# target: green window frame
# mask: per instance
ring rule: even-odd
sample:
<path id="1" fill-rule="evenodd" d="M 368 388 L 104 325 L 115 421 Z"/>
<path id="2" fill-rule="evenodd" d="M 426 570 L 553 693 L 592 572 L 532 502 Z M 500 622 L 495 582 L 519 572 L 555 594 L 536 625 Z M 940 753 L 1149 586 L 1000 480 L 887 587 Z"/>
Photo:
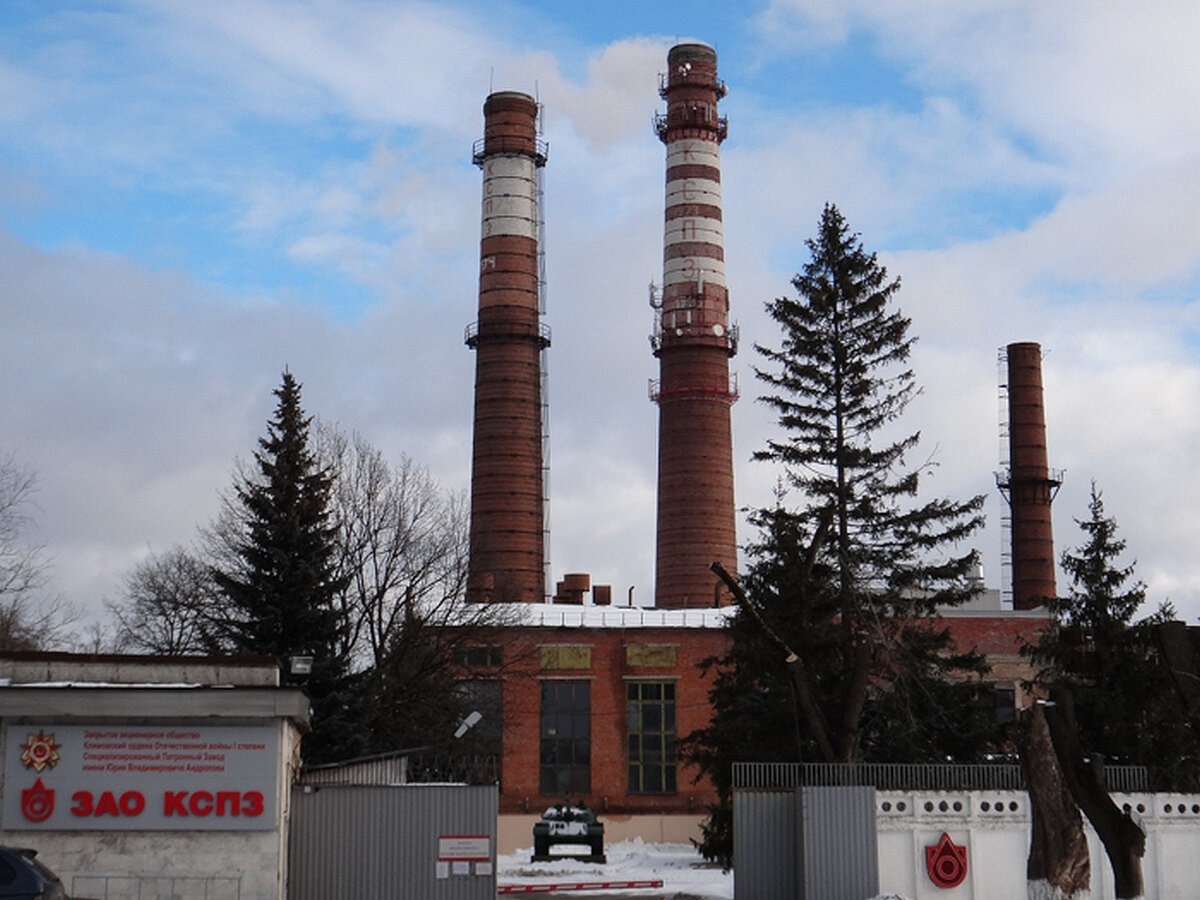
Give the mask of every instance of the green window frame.
<path id="1" fill-rule="evenodd" d="M 673 794 L 677 792 L 676 724 L 676 686 L 674 681 L 653 681 L 640 680 L 627 682 L 627 728 L 629 793 Z"/>
<path id="2" fill-rule="evenodd" d="M 475 669 L 497 669 L 502 667 L 502 645 L 472 645 L 468 644 L 457 647 L 454 651 L 455 662 L 460 668 Z"/>
<path id="3" fill-rule="evenodd" d="M 545 680 L 541 684 L 539 791 L 544 795 L 560 797 L 568 795 L 583 797 L 591 793 L 590 769 L 590 682 L 583 680 Z"/>

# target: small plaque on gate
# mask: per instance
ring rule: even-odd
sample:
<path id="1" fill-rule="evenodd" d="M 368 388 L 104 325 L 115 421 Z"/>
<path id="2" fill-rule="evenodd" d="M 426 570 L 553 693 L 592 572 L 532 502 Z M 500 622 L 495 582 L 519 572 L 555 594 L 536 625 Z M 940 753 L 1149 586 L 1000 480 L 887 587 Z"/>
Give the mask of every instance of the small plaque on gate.
<path id="1" fill-rule="evenodd" d="M 438 859 L 442 861 L 490 861 L 490 837 L 486 835 L 451 835 L 438 837 Z"/>

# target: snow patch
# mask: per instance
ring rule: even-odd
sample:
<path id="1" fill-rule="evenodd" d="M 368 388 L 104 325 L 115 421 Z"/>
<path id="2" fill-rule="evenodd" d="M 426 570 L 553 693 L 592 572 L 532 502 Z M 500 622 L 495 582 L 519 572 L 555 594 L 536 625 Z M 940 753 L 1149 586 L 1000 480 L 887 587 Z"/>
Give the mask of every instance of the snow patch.
<path id="1" fill-rule="evenodd" d="M 1064 893 L 1061 889 L 1053 886 L 1045 879 L 1027 882 L 1027 900 L 1090 900 L 1090 890 L 1085 889 L 1068 894 Z"/>
<path id="2" fill-rule="evenodd" d="M 667 896 L 677 900 L 733 900 L 733 875 L 704 860 L 690 844 L 648 843 L 638 839 L 605 843 L 606 864 L 590 863 L 567 858 L 531 863 L 532 848 L 497 856 L 497 872 L 499 884 L 542 884 L 566 881 L 643 880 L 661 879 L 664 888 L 653 890 L 648 896 L 658 897 Z"/>

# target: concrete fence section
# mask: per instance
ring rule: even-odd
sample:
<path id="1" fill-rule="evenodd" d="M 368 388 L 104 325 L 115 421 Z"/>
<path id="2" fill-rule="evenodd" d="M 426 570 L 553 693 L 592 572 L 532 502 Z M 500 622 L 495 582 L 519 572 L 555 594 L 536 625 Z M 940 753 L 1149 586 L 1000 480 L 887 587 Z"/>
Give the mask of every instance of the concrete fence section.
<path id="1" fill-rule="evenodd" d="M 917 900 L 1005 900 L 1026 895 L 1025 869 L 1030 837 L 1030 811 L 1027 793 L 1014 791 L 914 792 L 888 791 L 876 795 L 881 890 Z M 1146 897 L 1161 900 L 1181 900 L 1198 897 L 1194 871 L 1196 852 L 1200 844 L 1200 795 L 1144 794 L 1113 794 L 1116 803 L 1126 808 L 1147 833 L 1147 845 L 1143 863 Z M 927 857 L 936 852 L 943 835 L 965 852 L 965 878 L 953 889 L 941 888 L 930 875 Z M 1111 900 L 1114 896 L 1110 864 L 1096 835 L 1085 823 L 1092 870 L 1091 888 L 1093 900 Z"/>
<path id="2" fill-rule="evenodd" d="M 736 900 L 771 900 L 789 898 L 865 900 L 878 894 L 894 894 L 915 900 L 1006 900 L 1026 896 L 1026 867 L 1030 838 L 1030 808 L 1027 793 L 1019 790 L 878 790 L 868 787 L 804 787 L 788 785 L 782 788 L 734 787 L 735 867 Z M 1194 900 L 1198 895 L 1194 875 L 1196 852 L 1200 845 L 1200 795 L 1157 793 L 1114 793 L 1112 798 L 1144 828 L 1148 839 L 1143 864 L 1146 897 L 1161 900 Z M 1114 899 L 1111 868 L 1098 838 L 1085 822 L 1091 860 L 1091 896 L 1096 900 Z M 877 882 L 834 884 L 840 870 L 848 882 L 877 874 Z M 870 860 L 864 831 L 871 830 L 876 854 Z"/>

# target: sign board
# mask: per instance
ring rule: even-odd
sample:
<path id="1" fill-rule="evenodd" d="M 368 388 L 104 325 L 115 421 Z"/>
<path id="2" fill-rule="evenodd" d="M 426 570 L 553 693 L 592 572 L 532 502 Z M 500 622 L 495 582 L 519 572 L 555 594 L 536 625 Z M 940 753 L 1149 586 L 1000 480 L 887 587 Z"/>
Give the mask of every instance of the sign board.
<path id="1" fill-rule="evenodd" d="M 31 725 L 8 724 L 3 728 L 4 754 L 3 800 L 0 821 L 5 830 L 269 830 L 278 827 L 279 730 L 272 726 L 137 726 L 45 724 Z"/>
<path id="2" fill-rule="evenodd" d="M 491 850 L 490 837 L 486 835 L 444 835 L 438 837 L 438 861 L 491 861 Z"/>

